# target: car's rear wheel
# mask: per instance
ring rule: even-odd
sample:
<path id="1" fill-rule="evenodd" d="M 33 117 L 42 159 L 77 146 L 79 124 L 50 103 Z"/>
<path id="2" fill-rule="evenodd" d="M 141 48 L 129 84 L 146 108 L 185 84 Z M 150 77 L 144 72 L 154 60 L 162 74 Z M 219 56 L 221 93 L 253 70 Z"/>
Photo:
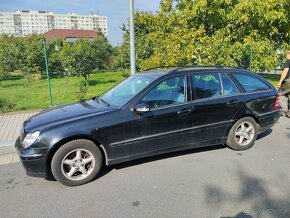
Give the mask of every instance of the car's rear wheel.
<path id="1" fill-rule="evenodd" d="M 257 124 L 255 120 L 253 118 L 249 117 L 245 117 L 237 121 L 232 127 L 230 131 L 226 142 L 227 146 L 235 150 L 242 151 L 240 150 L 245 150 L 251 148 L 254 144 L 257 137 Z"/>
<path id="2" fill-rule="evenodd" d="M 91 181 L 96 177 L 100 170 L 102 165 L 102 155 L 98 147 L 91 141 L 81 139 L 83 140 L 77 140 L 71 141 L 65 144 L 59 148 L 52 158 L 51 167 L 54 178 L 61 183 L 68 186 L 74 186 L 81 185 L 87 183 Z"/>

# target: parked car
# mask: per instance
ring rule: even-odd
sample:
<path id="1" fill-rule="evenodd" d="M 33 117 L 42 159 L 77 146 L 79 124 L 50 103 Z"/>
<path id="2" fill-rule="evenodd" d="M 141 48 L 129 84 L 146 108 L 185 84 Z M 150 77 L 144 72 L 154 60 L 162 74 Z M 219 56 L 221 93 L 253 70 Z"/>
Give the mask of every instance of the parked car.
<path id="1" fill-rule="evenodd" d="M 237 151 L 248 149 L 254 145 L 258 133 L 266 130 L 273 126 L 279 119 L 279 100 L 277 90 L 261 76 L 243 69 L 226 67 L 184 67 L 154 72 L 139 73 L 128 78 L 100 96 L 92 99 L 72 104 L 55 106 L 41 112 L 25 121 L 23 126 L 23 130 L 16 142 L 16 148 L 28 175 L 46 177 L 53 175 L 55 179 L 65 185 L 71 186 L 80 185 L 92 181 L 97 175 L 103 165 L 111 165 L 140 158 L 187 149 L 224 144 Z"/>

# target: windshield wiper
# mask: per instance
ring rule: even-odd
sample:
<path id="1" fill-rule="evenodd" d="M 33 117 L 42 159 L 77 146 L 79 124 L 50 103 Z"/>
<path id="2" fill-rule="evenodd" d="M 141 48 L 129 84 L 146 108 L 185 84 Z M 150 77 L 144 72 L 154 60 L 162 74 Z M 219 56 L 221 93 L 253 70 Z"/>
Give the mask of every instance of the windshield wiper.
<path id="1" fill-rule="evenodd" d="M 93 100 L 98 102 L 99 104 L 99 96 L 96 96 L 92 98 Z"/>
<path id="2" fill-rule="evenodd" d="M 110 104 L 103 99 L 101 98 L 99 98 L 97 99 L 101 101 L 109 107 L 110 107 Z"/>

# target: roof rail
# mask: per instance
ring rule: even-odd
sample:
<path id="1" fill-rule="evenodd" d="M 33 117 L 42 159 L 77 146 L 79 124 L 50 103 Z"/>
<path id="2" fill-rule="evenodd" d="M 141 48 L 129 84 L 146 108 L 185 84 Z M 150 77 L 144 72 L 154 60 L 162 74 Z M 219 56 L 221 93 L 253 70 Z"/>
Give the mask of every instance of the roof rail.
<path id="1" fill-rule="evenodd" d="M 239 69 L 243 69 L 244 68 L 235 66 L 221 65 L 195 65 L 193 66 L 188 66 L 180 67 L 181 69 L 190 68 L 216 68 L 221 69 L 230 68 Z"/>
<path id="2" fill-rule="evenodd" d="M 148 71 L 156 69 L 172 68 L 178 68 L 182 66 L 156 66 L 154 67 L 148 68 L 142 71 Z"/>
<path id="3" fill-rule="evenodd" d="M 144 70 L 144 71 L 148 71 L 156 69 L 171 68 L 177 68 L 176 71 L 183 69 L 190 68 L 214 68 L 221 69 L 230 68 L 239 69 L 243 69 L 245 68 L 235 66 L 219 65 L 194 65 L 190 66 L 158 66 L 149 68 Z"/>

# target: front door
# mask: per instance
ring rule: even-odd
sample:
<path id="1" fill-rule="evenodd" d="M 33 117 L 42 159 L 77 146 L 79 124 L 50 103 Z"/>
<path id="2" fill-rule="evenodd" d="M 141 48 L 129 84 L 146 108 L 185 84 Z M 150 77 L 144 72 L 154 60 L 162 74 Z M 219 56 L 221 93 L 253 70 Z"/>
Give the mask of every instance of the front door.
<path id="1" fill-rule="evenodd" d="M 187 101 L 190 99 L 188 93 L 189 93 L 187 75 L 182 75 L 180 76 L 176 76 L 163 80 L 155 86 L 142 97 L 138 103 L 142 103 L 147 105 L 151 108 L 149 112 L 145 112 L 140 115 L 133 114 L 132 112 L 127 112 L 132 114 L 128 116 L 128 121 L 125 125 L 125 129 L 131 133 L 125 135 L 128 155 L 143 154 L 160 150 L 169 150 L 176 147 L 187 144 L 192 142 L 193 138 L 192 127 L 192 119 L 191 115 L 192 111 L 191 104 Z"/>

